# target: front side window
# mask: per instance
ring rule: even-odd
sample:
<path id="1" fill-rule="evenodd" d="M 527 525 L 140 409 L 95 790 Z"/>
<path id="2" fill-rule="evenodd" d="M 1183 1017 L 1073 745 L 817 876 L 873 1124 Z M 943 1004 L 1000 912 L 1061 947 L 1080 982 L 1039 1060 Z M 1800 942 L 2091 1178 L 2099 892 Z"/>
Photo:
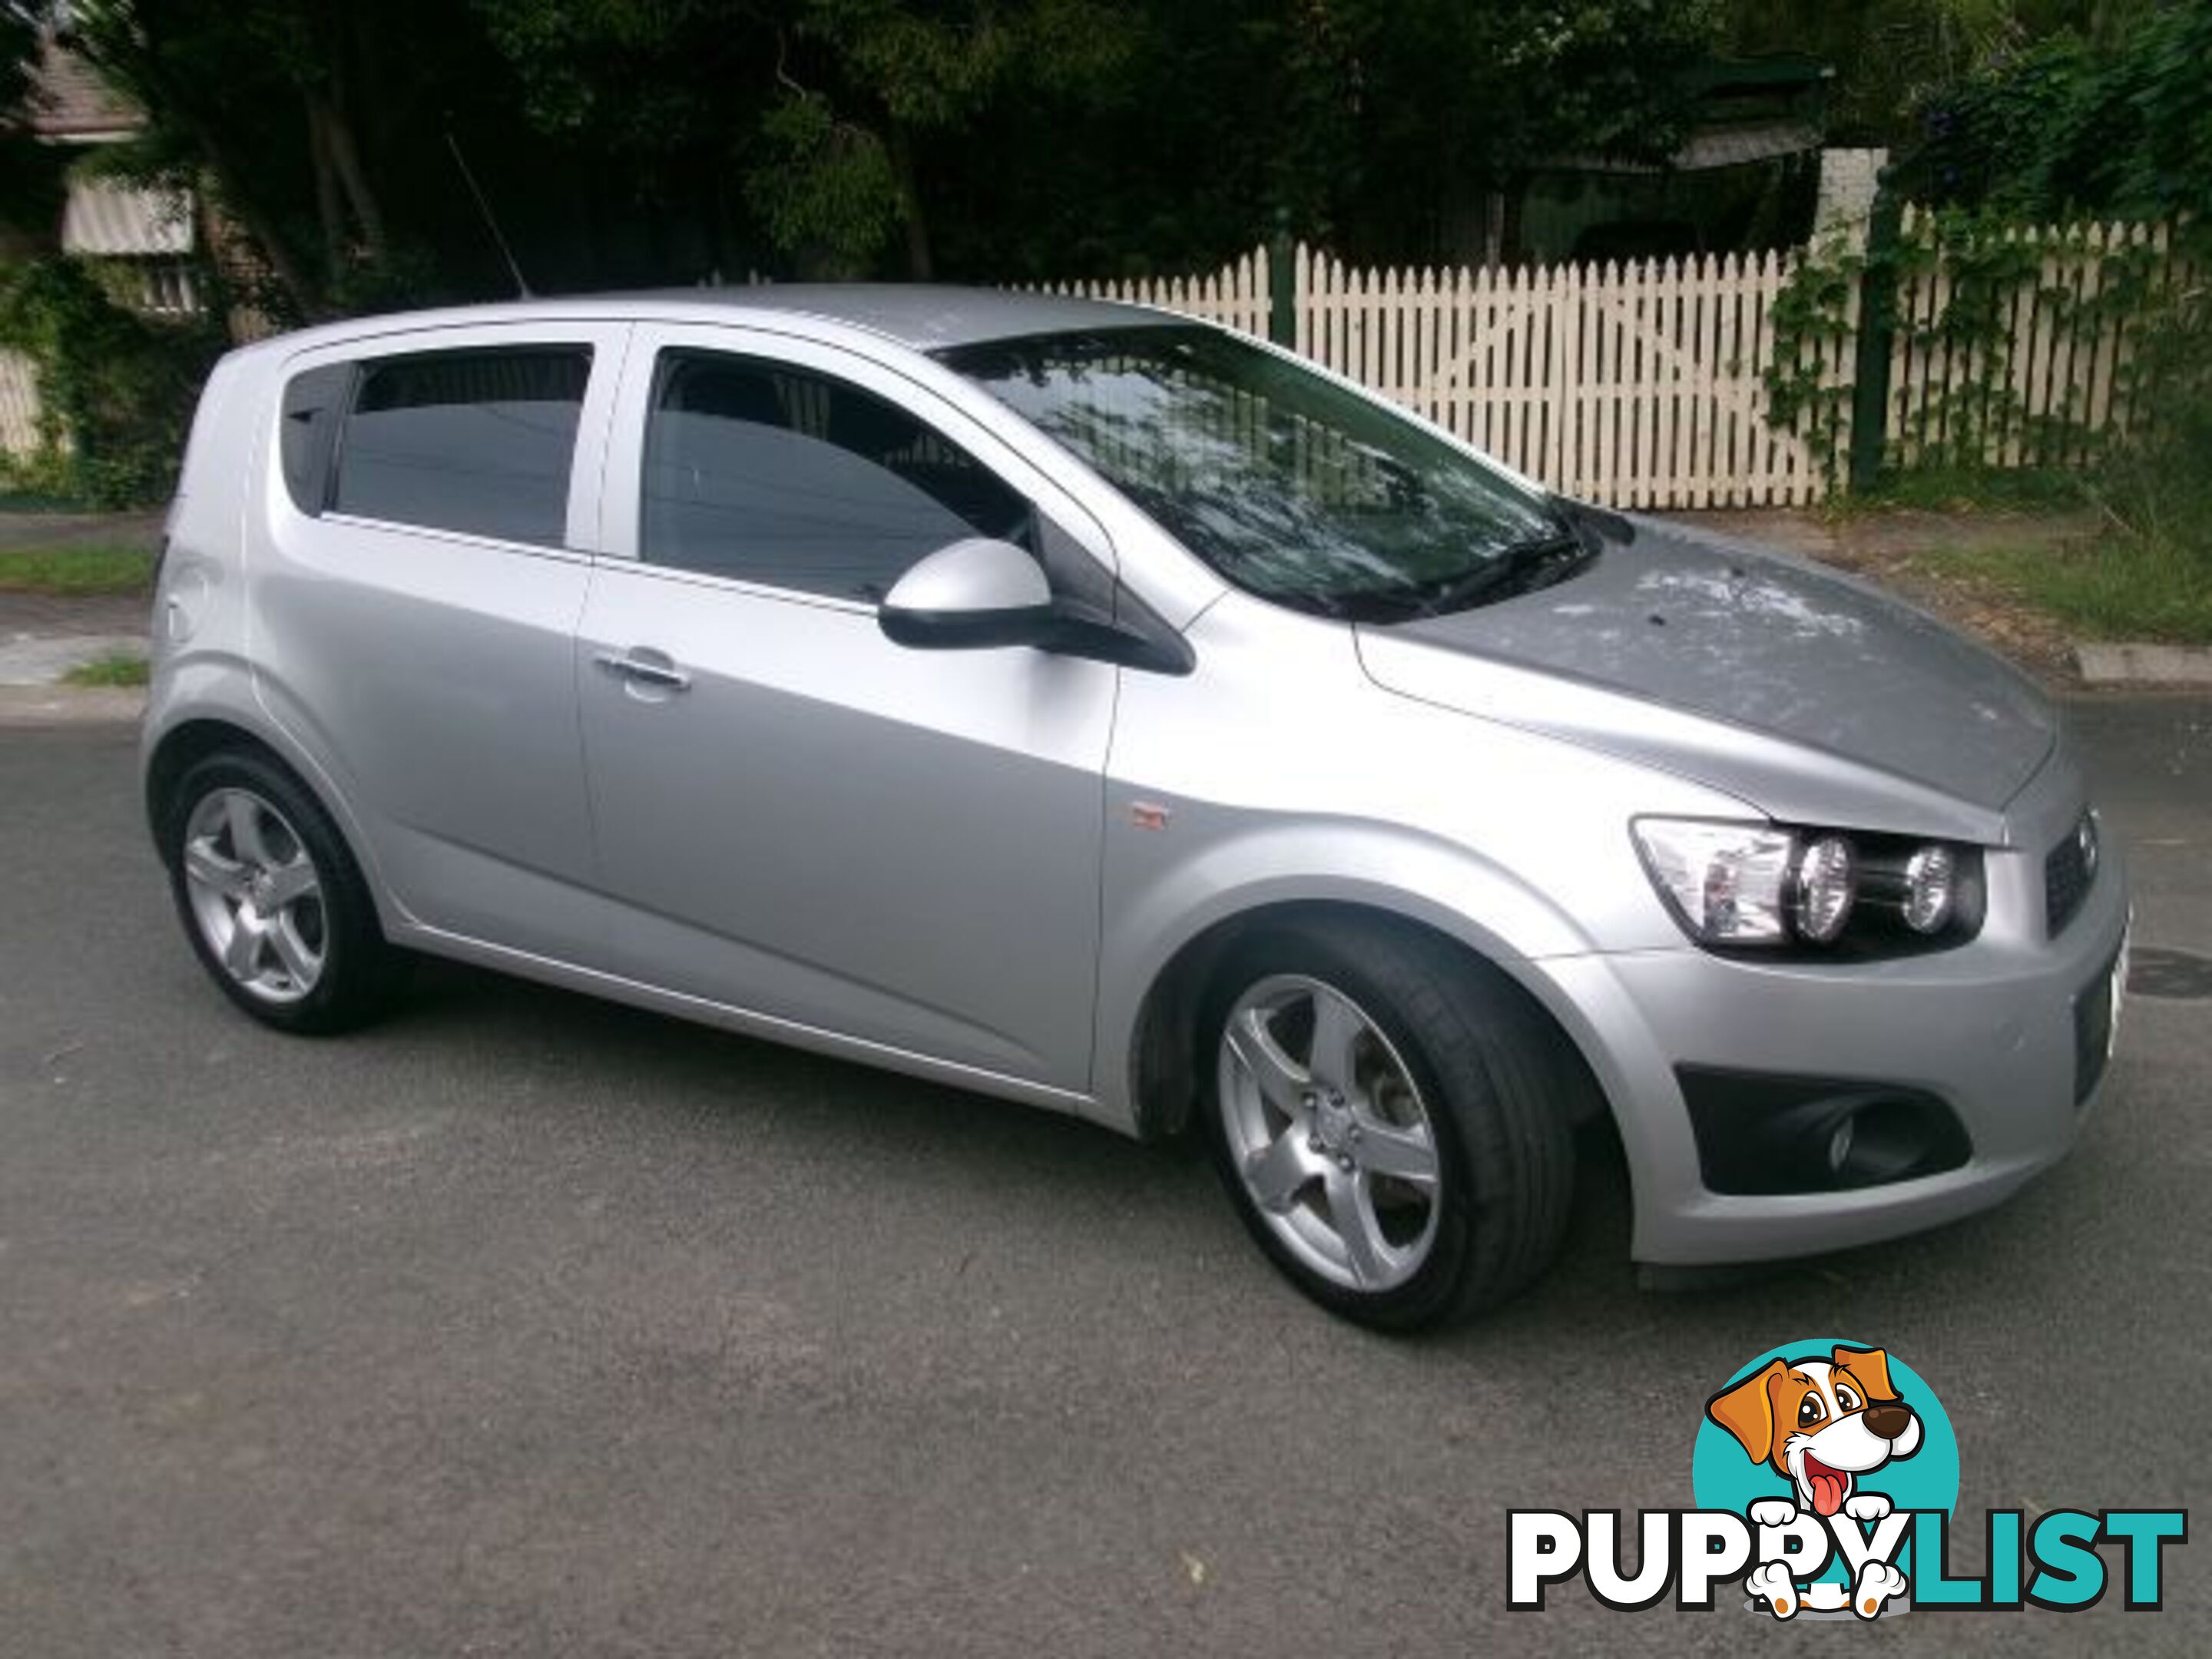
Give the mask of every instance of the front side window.
<path id="1" fill-rule="evenodd" d="M 908 568 L 938 549 L 973 536 L 1011 540 L 1036 550 L 1035 515 L 1027 500 L 938 432 L 890 404 L 846 383 L 783 364 L 708 352 L 666 352 L 659 367 L 645 448 L 640 553 L 646 562 L 732 577 L 762 585 L 871 603 L 878 602 Z"/>
<path id="2" fill-rule="evenodd" d="M 337 512 L 371 519 L 555 547 L 563 542 L 575 440 L 591 362 L 589 348 L 561 346 L 432 352 L 365 362 L 339 443 L 331 505 Z"/>
<path id="3" fill-rule="evenodd" d="M 1464 607 L 1560 577 L 1586 554 L 1573 526 L 1553 503 L 1428 432 L 1304 367 L 1216 330 L 1168 324 L 1012 339 L 950 349 L 939 356 L 1092 466 L 1227 580 L 1288 607 L 1349 619 L 1393 620 Z"/>

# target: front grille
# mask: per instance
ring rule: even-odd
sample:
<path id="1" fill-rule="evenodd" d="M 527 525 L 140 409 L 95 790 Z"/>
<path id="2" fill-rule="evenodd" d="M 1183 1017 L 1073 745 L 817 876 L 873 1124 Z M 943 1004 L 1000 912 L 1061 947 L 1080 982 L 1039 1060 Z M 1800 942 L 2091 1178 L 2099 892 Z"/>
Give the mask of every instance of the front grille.
<path id="1" fill-rule="evenodd" d="M 2047 935 L 2055 939 L 2076 915 L 2087 895 L 2094 873 L 2094 829 L 2086 817 L 2080 826 L 2053 847 L 2045 858 L 2045 876 Z"/>
<path id="2" fill-rule="evenodd" d="M 2082 1105 L 2095 1090 L 2107 1064 L 2112 1036 L 2118 953 L 2094 981 L 2083 988 L 2074 1002 L 2075 1071 L 2074 1104 Z"/>

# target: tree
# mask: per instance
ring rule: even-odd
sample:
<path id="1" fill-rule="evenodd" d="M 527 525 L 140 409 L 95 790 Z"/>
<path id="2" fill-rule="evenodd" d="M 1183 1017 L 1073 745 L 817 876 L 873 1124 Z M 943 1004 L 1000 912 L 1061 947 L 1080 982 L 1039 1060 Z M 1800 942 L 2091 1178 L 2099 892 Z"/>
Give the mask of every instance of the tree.
<path id="1" fill-rule="evenodd" d="M 42 39 L 39 18 L 27 5 L 0 0 L 0 229 L 35 237 L 48 234 L 58 204 L 58 171 L 33 132 L 34 81 Z"/>
<path id="2" fill-rule="evenodd" d="M 597 145 L 632 160 L 647 190 L 679 190 L 715 165 L 743 179 L 743 202 L 776 255 L 829 274 L 863 272 L 893 237 L 902 236 L 907 274 L 924 278 L 933 271 L 925 149 L 958 139 L 993 102 L 1012 92 L 1053 94 L 1111 72 L 1125 50 L 1130 27 L 1124 10 L 1092 0 L 781 0 L 756 6 L 696 0 L 473 0 L 526 91 L 526 113 L 541 134 L 566 142 Z"/>
<path id="3" fill-rule="evenodd" d="M 1657 158 L 1674 147 L 1686 106 L 1679 72 L 1708 52 L 1717 14 L 1710 3 L 1561 4 L 1542 0 L 1213 0 L 1203 6 L 1146 0 L 1118 75 L 1065 92 L 1008 100 L 979 115 L 971 143 L 940 161 L 949 191 L 967 207 L 939 240 L 953 268 L 1045 276 L 1077 270 L 1184 269 L 1249 248 L 1286 214 L 1297 235 L 1383 263 L 1431 258 L 1443 249 L 1453 210 L 1554 154 L 1601 150 Z"/>
<path id="4" fill-rule="evenodd" d="M 1659 156 L 1673 147 L 1682 104 L 1678 71 L 1706 52 L 1720 0 L 387 0 L 374 7 L 329 0 L 75 0 L 82 47 L 149 111 L 151 125 L 125 164 L 204 188 L 256 252 L 283 313 L 307 317 L 376 303 L 500 291 L 502 268 L 446 142 L 461 146 L 533 283 L 544 289 L 695 280 L 744 272 L 944 275 L 996 281 L 1209 262 L 1252 246 L 1286 212 L 1297 232 L 1361 258 L 1397 262 L 1434 255 L 1453 213 L 1552 154 L 1601 149 Z"/>
<path id="5" fill-rule="evenodd" d="M 2201 3 L 2159 9 L 2114 40 L 2065 30 L 1984 63 L 1925 106 L 1926 139 L 1914 167 L 1913 188 L 1929 199 L 1990 204 L 2003 210 L 2046 221 L 2084 216 L 2157 220 L 2180 216 L 2212 216 L 2212 8 Z"/>
<path id="6" fill-rule="evenodd" d="M 773 225 L 825 185 L 850 182 L 860 213 L 889 204 L 903 232 L 908 275 L 923 280 L 935 272 L 918 150 L 924 137 L 960 134 L 995 100 L 1012 92 L 1045 97 L 1079 91 L 1116 72 L 1131 46 L 1133 24 L 1126 15 L 1091 0 L 964 0 L 964 3 L 929 5 L 909 0 L 801 0 L 794 33 L 802 42 L 820 46 L 827 70 L 844 90 L 842 102 L 863 112 L 860 123 L 840 125 L 830 112 L 835 100 L 794 80 L 778 52 L 779 100 L 763 121 L 769 152 L 753 178 L 754 198 Z"/>
<path id="7" fill-rule="evenodd" d="M 2035 43 L 2062 34 L 2109 46 L 2124 41 L 2157 10 L 2157 0 L 1727 0 L 1721 39 L 1724 50 L 1742 57 L 1787 52 L 1811 55 L 1829 65 L 1834 74 L 1828 114 L 1831 137 L 1839 143 L 1910 147 L 1921 137 L 1923 112 L 1991 64 L 2033 48 Z"/>

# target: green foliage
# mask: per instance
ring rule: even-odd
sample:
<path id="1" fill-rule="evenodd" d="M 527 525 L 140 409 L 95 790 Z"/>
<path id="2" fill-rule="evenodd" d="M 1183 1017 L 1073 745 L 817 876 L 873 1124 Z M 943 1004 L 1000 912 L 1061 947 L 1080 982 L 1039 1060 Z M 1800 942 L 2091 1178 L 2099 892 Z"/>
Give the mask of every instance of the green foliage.
<path id="1" fill-rule="evenodd" d="M 0 591 L 71 596 L 136 593 L 149 586 L 154 556 L 148 549 L 114 543 L 0 550 Z"/>
<path id="2" fill-rule="evenodd" d="M 44 488 L 94 507 L 118 507 L 158 501 L 171 489 L 198 389 L 224 342 L 210 323 L 171 324 L 143 317 L 116 303 L 87 261 L 60 257 L 0 271 L 0 343 L 26 354 L 36 368 L 40 402 L 41 453 L 18 483 Z"/>
<path id="3" fill-rule="evenodd" d="M 2057 619 L 2075 638 L 2212 645 L 2212 583 L 2202 553 L 2170 541 L 2122 532 L 2053 547 L 1952 547 L 1923 556 L 1923 562 L 1952 575 L 1983 582 Z"/>
<path id="4" fill-rule="evenodd" d="M 2212 4 L 2198 3 L 2153 8 L 2126 29 L 2097 35 L 2062 33 L 2014 56 L 1990 63 L 1928 112 L 1930 139 L 1910 173 L 1911 187 L 1925 199 L 1978 206 L 1983 214 L 2047 222 L 2092 217 L 2170 222 L 2191 283 L 2163 291 L 2147 250 L 2106 260 L 2102 306 L 2130 306 L 2142 314 L 2124 392 L 2129 414 L 2124 438 L 2093 452 L 2094 488 L 2127 538 L 2164 556 L 2194 562 L 2198 580 L 2212 587 L 2212 301 L 2204 286 L 2212 260 Z"/>
<path id="5" fill-rule="evenodd" d="M 60 204 L 60 169 L 51 147 L 39 143 L 30 127 L 32 76 L 40 40 L 35 22 L 29 9 L 0 0 L 0 230 L 36 234 L 52 223 Z"/>
<path id="6" fill-rule="evenodd" d="M 817 275 L 848 276 L 865 273 L 870 260 L 898 226 L 902 211 L 900 193 L 884 145 L 875 132 L 836 118 L 827 99 L 817 94 L 793 92 L 769 111 L 761 125 L 759 161 L 747 177 L 747 193 L 780 251 L 801 255 Z"/>
<path id="7" fill-rule="evenodd" d="M 380 0 L 374 6 L 309 0 L 72 0 L 82 47 L 152 112 L 152 127 L 124 153 L 137 176 L 190 184 L 219 205 L 251 255 L 237 280 L 278 320 L 507 290 L 504 269 L 445 143 L 460 143 L 532 283 L 545 291 L 699 281 L 718 273 L 944 275 L 989 281 L 1206 266 L 1253 246 L 1287 210 L 1297 232 L 1362 260 L 1418 261 L 1460 240 L 1486 192 L 1561 150 L 1663 155 L 1680 132 L 1682 71 L 1709 51 L 1721 0 Z"/>
<path id="8" fill-rule="evenodd" d="M 2014 0 L 1862 0 L 1861 3 L 1838 4 L 1833 0 L 1727 0 L 1723 34 L 1726 51 L 1748 58 L 1777 53 L 1805 53 L 1830 66 L 1834 74 L 1828 110 L 1830 138 L 1839 143 L 1896 145 L 1912 137 L 1913 112 L 1923 100 L 1956 82 L 1987 54 L 2014 41 L 2022 27 Z"/>
<path id="9" fill-rule="evenodd" d="M 2166 303 L 2140 338 L 2136 364 L 2136 395 L 2127 440 L 2110 451 L 2096 476 L 2096 486 L 2106 508 L 2130 538 L 2191 561 L 2201 594 L 2212 597 L 2212 299 L 2200 277 L 2197 285 L 2166 296 Z"/>
<path id="10" fill-rule="evenodd" d="M 2170 300 L 2160 285 L 2166 261 L 2148 241 L 2097 242 L 2083 228 L 2033 231 L 1992 208 L 1947 207 L 1922 214 L 1888 245 L 1867 252 L 1840 236 L 1807 253 L 1770 309 L 1771 355 L 1763 370 L 1771 423 L 1805 437 L 1832 487 L 1849 432 L 1853 389 L 1844 356 L 1856 347 L 1857 301 L 1889 295 L 1890 316 L 1872 321 L 1916 356 L 1935 355 L 1948 367 L 1940 383 L 1929 378 L 1889 441 L 1888 465 L 1958 475 L 1988 467 L 1997 450 L 2016 446 L 2032 463 L 2082 463 L 2106 456 L 2121 428 L 2085 407 L 2083 386 L 2069 385 L 2054 408 L 2030 415 L 2016 386 L 2016 313 L 2028 296 L 2057 325 L 2090 337 L 2120 328 L 2138 349 L 2118 370 L 2115 399 L 2124 406 L 2148 397 L 2166 356 L 2148 344 L 2170 320 Z M 1905 317 L 1896 301 L 1941 272 L 1942 302 L 1932 316 Z M 2087 279 L 2045 287 L 2046 260 L 2054 258 Z M 2138 412 L 2129 424 L 2140 428 L 2148 417 Z"/>
<path id="11" fill-rule="evenodd" d="M 78 687 L 120 688 L 144 687 L 149 682 L 151 666 L 144 656 L 118 653 L 102 656 L 70 669 L 61 677 L 64 684 Z"/>
<path id="12" fill-rule="evenodd" d="M 1868 259 L 1848 238 L 1838 235 L 1808 251 L 1792 270 L 1769 307 L 1770 355 L 1760 373 L 1767 395 L 1767 421 L 1776 428 L 1794 432 L 1806 440 L 1832 494 L 1838 481 L 1850 413 L 1851 385 L 1829 368 L 1854 349 L 1856 301 L 1868 272 Z"/>
<path id="13" fill-rule="evenodd" d="M 1839 503 L 1844 511 L 1903 509 L 1943 513 L 2045 514 L 2081 511 L 2094 505 L 2086 477 L 2078 471 L 2042 466 L 1999 470 L 1978 465 L 1955 467 L 1932 465 L 1889 471 L 1868 489 Z"/>
<path id="14" fill-rule="evenodd" d="M 2100 44 L 2073 32 L 2059 32 L 2020 52 L 1989 59 L 1955 87 L 1929 100 L 1923 114 L 1927 137 L 1911 169 L 1910 187 L 1920 200 L 1987 206 L 2026 220 L 2051 222 L 2085 217 L 2160 220 L 2180 215 L 2212 216 L 2212 11 L 2201 1 L 2157 8 L 2119 37 Z"/>
<path id="15" fill-rule="evenodd" d="M 71 44 L 147 113 L 145 131 L 110 154 L 107 163 L 145 181 L 190 186 L 217 205 L 230 234 L 238 282 L 275 320 L 295 323 L 379 304 L 423 302 L 454 293 L 455 277 L 495 267 L 445 145 L 448 130 L 472 136 L 479 121 L 514 126 L 514 88 L 499 83 L 490 50 L 467 15 L 440 0 L 380 0 L 372 8 L 303 0 L 71 0 L 68 13 Z"/>

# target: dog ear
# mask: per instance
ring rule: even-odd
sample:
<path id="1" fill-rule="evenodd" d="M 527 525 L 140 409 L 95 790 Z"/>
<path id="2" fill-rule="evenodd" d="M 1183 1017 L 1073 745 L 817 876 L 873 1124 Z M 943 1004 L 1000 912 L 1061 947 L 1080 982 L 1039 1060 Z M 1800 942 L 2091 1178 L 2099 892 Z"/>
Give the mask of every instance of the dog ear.
<path id="1" fill-rule="evenodd" d="M 1837 1370 L 1846 1371 L 1863 1385 L 1863 1392 L 1868 1403 L 1897 1400 L 1899 1396 L 1892 1383 L 1888 1372 L 1886 1350 L 1858 1350 L 1838 1347 L 1832 1352 L 1832 1362 Z"/>
<path id="2" fill-rule="evenodd" d="M 1707 1405 L 1707 1416 L 1736 1439 L 1754 1463 L 1767 1463 L 1773 1452 L 1773 1409 L 1768 1385 L 1771 1378 L 1787 1368 L 1778 1358 L 1762 1369 L 1712 1397 Z"/>

